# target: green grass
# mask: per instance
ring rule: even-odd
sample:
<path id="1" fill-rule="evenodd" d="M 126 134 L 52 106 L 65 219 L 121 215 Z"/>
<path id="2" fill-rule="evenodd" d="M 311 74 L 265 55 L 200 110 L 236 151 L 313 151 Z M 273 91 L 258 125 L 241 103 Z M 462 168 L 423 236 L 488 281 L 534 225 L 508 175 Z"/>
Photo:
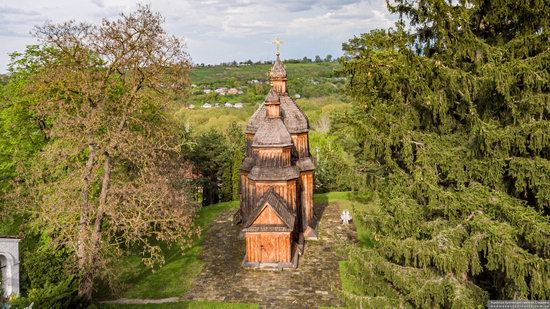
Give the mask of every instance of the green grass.
<path id="1" fill-rule="evenodd" d="M 379 206 L 376 200 L 376 198 L 372 197 L 365 199 L 364 202 L 353 201 L 350 194 L 348 194 L 348 199 L 342 201 L 338 201 L 341 210 L 346 209 L 351 210 L 353 218 L 353 223 L 356 229 L 359 246 L 368 247 L 374 247 L 374 232 L 362 221 L 365 216 L 377 216 L 379 211 Z M 348 261 L 339 261 L 339 271 L 342 287 L 343 290 L 352 294 L 359 295 L 363 295 L 363 291 L 355 285 L 350 273 Z"/>
<path id="2" fill-rule="evenodd" d="M 134 305 L 102 305 L 101 307 L 106 309 L 117 308 L 121 308 L 130 309 L 134 308 L 139 309 L 151 309 L 155 308 L 168 309 L 256 309 L 260 306 L 253 304 L 249 304 L 227 303 L 208 301 L 184 301 L 176 303 L 156 304 Z"/>
<path id="3" fill-rule="evenodd" d="M 123 289 L 114 295 L 104 288 L 98 293 L 98 298 L 103 299 L 122 297 L 127 298 L 150 298 L 154 299 L 178 296 L 183 296 L 190 287 L 194 278 L 199 274 L 203 267 L 203 263 L 199 258 L 202 250 L 201 243 L 208 230 L 209 225 L 221 212 L 238 207 L 238 202 L 234 201 L 207 206 L 200 209 L 195 222 L 202 230 L 201 236 L 194 240 L 192 246 L 183 252 L 179 248 L 173 247 L 168 247 L 164 250 L 166 262 L 162 267 L 153 272 L 152 270 L 144 266 L 139 256 L 128 256 L 120 259 L 118 265 L 118 270 L 122 276 L 120 278 L 124 285 Z"/>

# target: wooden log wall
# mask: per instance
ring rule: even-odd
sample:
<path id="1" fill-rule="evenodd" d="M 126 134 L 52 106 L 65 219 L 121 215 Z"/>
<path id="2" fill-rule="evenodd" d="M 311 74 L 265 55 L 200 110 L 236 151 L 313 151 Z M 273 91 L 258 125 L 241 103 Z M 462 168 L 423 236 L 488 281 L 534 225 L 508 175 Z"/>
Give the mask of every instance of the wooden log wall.
<path id="1" fill-rule="evenodd" d="M 252 209 L 253 209 L 257 202 L 258 201 L 256 193 L 256 182 L 253 180 L 247 179 L 247 205 L 248 211 L 247 216 L 245 220 L 249 219 L 248 218 L 248 215 Z"/>
<path id="2" fill-rule="evenodd" d="M 273 89 L 279 94 L 277 95 L 281 95 L 285 93 L 286 93 L 286 78 L 284 79 L 276 80 L 272 80 Z"/>
<path id="3" fill-rule="evenodd" d="M 239 184 L 240 200 L 241 213 L 243 217 L 242 219 L 245 220 L 248 218 L 248 214 L 250 213 L 250 207 L 249 200 L 250 196 L 248 192 L 249 191 L 248 176 L 248 172 L 242 171 L 240 171 L 240 180 Z"/>
<path id="4" fill-rule="evenodd" d="M 266 105 L 266 114 L 267 118 L 280 118 L 280 105 L 278 101 L 276 104 L 270 104 L 266 102 L 265 107 Z"/>
<path id="5" fill-rule="evenodd" d="M 259 166 L 274 167 L 287 167 L 291 165 L 291 146 L 287 147 L 281 148 L 258 148 L 258 152 L 257 163 Z"/>
<path id="6" fill-rule="evenodd" d="M 309 156 L 309 149 L 308 134 L 309 133 L 305 132 L 304 133 L 292 134 L 291 137 L 299 158 L 301 158 Z"/>
<path id="7" fill-rule="evenodd" d="M 255 204 L 259 200 L 262 195 L 268 190 L 273 187 L 274 191 L 286 201 L 288 205 L 291 209 L 296 210 L 297 204 L 297 180 L 288 180 L 290 181 L 280 182 L 267 181 L 263 182 L 257 181 L 255 186 L 255 190 L 256 198 L 254 202 Z"/>
<path id="8" fill-rule="evenodd" d="M 305 211 L 305 219 L 308 226 L 313 227 L 313 217 L 314 213 L 313 204 L 313 171 L 305 171 L 300 174 L 301 196 L 301 205 Z"/>
<path id="9" fill-rule="evenodd" d="M 275 212 L 271 207 L 266 207 L 260 214 L 256 219 L 253 224 L 254 225 L 283 225 L 284 223 Z"/>

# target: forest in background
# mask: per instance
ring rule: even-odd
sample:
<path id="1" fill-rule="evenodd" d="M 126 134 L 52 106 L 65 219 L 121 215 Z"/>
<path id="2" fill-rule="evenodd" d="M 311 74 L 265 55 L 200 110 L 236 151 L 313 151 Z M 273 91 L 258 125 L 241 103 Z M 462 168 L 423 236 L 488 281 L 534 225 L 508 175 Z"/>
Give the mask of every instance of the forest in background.
<path id="1" fill-rule="evenodd" d="M 351 190 L 355 199 L 373 205 L 356 218 L 368 233 L 348 251 L 343 298 L 350 307 L 465 308 L 484 306 L 488 299 L 548 299 L 550 295 L 550 224 L 548 219 L 550 195 L 550 71 L 549 34 L 550 10 L 545 3 L 423 1 L 417 4 L 397 0 L 389 11 L 404 17 L 393 28 L 376 30 L 344 42 L 345 57 L 338 63 L 288 63 L 289 90 L 311 121 L 310 148 L 317 164 L 315 188 L 317 192 Z M 0 233 L 24 235 L 22 284 L 26 294 L 19 302 L 44 300 L 87 303 L 95 282 L 117 288 L 111 262 L 131 248 L 138 251 L 148 267 L 163 265 L 162 244 L 174 243 L 184 249 L 199 232 L 193 221 L 199 206 L 237 198 L 236 171 L 242 158 L 244 123 L 262 100 L 268 85 L 260 83 L 270 65 L 228 66 L 191 68 L 187 54 L 177 52 L 178 41 L 162 31 L 160 17 L 143 6 L 135 14 L 97 26 L 49 25 L 39 28 L 36 34 L 49 44 L 29 47 L 24 53 L 14 54 L 9 78 L 4 78 L 0 91 Z M 146 59 L 152 64 L 145 70 L 137 64 L 152 53 L 121 53 L 119 47 L 134 39 L 134 50 L 162 50 L 167 57 Z M 243 108 L 189 109 L 189 104 L 222 103 L 243 102 Z M 216 96 L 202 91 L 219 87 L 242 87 L 242 95 Z M 109 46 L 87 45 L 81 33 L 93 33 Z M 148 35 L 136 39 L 132 34 L 136 29 Z M 66 42 L 82 42 L 78 49 Z M 160 197 L 171 202 L 154 204 Z M 138 220 L 143 215 L 149 224 Z M 260 84 L 247 83 L 256 78 Z"/>

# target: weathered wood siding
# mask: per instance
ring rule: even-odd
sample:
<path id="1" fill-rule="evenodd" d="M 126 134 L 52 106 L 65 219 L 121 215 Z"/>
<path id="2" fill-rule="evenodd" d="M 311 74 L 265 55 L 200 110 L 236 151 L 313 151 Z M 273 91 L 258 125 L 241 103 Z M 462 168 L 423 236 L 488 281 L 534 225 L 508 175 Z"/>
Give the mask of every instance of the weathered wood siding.
<path id="1" fill-rule="evenodd" d="M 242 216 L 243 214 L 243 219 L 246 220 L 251 209 L 251 205 L 248 203 L 249 199 L 248 188 L 249 188 L 248 179 L 248 172 L 242 171 L 240 171 L 240 178 L 239 185 L 241 212 Z"/>
<path id="2" fill-rule="evenodd" d="M 256 193 L 254 203 L 256 203 L 259 199 L 269 188 L 273 187 L 275 192 L 283 198 L 291 209 L 296 210 L 297 204 L 297 180 L 291 180 L 283 182 L 277 182 L 273 181 L 265 182 L 256 181 L 255 193 Z"/>
<path id="3" fill-rule="evenodd" d="M 279 118 L 280 116 L 280 105 L 277 101 L 277 104 L 265 104 L 266 110 L 266 116 L 269 118 Z"/>
<path id="4" fill-rule="evenodd" d="M 279 95 L 286 93 L 286 78 L 278 80 L 272 80 L 272 83 L 273 87 Z"/>
<path id="5" fill-rule="evenodd" d="M 247 193 L 246 191 L 247 197 L 247 217 L 244 219 L 246 220 L 248 219 L 248 215 L 257 203 L 256 194 L 256 183 L 255 181 L 248 178 L 247 179 Z"/>
<path id="6" fill-rule="evenodd" d="M 286 167 L 291 166 L 291 147 L 285 147 L 283 148 L 259 148 L 258 151 L 257 163 L 259 166 L 274 167 Z"/>
<path id="7" fill-rule="evenodd" d="M 283 225 L 284 223 L 275 212 L 271 207 L 266 207 L 258 216 L 254 222 L 253 225 Z"/>
<path id="8" fill-rule="evenodd" d="M 290 232 L 249 232 L 245 234 L 247 258 L 245 259 L 249 262 L 262 262 L 266 263 L 289 262 L 291 261 L 291 236 Z"/>
<path id="9" fill-rule="evenodd" d="M 304 133 L 292 134 L 291 137 L 296 150 L 299 158 L 305 157 L 309 156 L 309 149 L 308 134 L 309 133 L 305 132 Z"/>
<path id="10" fill-rule="evenodd" d="M 252 133 L 247 133 L 246 136 L 246 146 L 247 144 L 246 153 L 246 157 L 251 157 L 253 156 L 252 149 L 252 145 L 254 137 L 254 134 Z"/>
<path id="11" fill-rule="evenodd" d="M 313 207 L 313 171 L 306 171 L 301 173 L 300 177 L 301 191 L 301 205 L 305 211 L 305 219 L 308 226 L 313 227 L 313 216 L 314 212 Z"/>

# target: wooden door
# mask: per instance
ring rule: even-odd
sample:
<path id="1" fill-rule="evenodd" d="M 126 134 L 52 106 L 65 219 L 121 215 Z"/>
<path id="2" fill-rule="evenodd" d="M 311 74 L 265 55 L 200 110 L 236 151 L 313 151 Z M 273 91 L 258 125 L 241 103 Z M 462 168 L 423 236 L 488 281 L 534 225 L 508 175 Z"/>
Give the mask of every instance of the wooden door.
<path id="1" fill-rule="evenodd" d="M 275 235 L 263 234 L 261 235 L 260 236 L 260 245 L 261 259 L 260 257 L 261 262 L 268 262 L 266 263 L 274 262 L 278 262 L 277 255 L 278 257 L 277 250 L 277 238 Z"/>

